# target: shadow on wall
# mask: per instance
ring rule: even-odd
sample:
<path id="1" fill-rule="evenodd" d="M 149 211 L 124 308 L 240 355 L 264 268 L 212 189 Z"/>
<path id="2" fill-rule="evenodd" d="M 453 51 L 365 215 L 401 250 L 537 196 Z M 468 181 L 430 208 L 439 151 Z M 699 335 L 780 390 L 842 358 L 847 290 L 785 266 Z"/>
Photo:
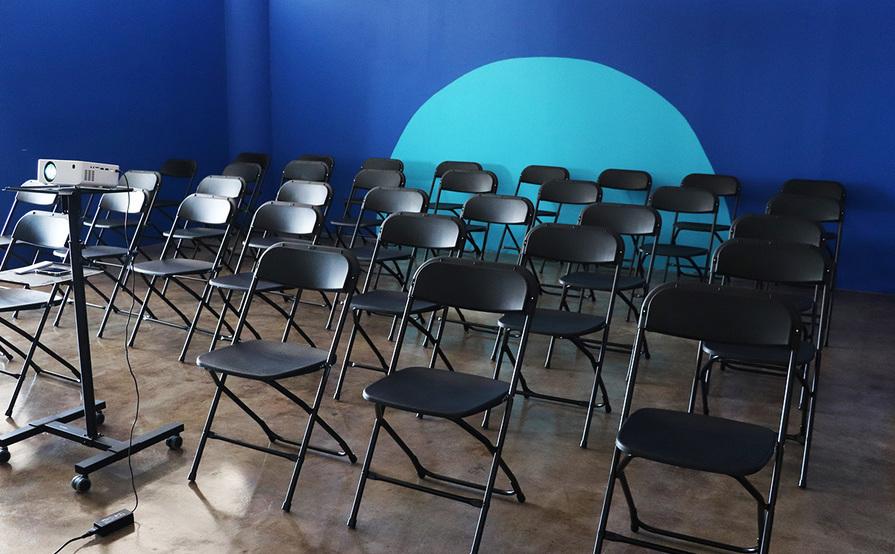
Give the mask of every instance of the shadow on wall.
<path id="1" fill-rule="evenodd" d="M 573 178 L 594 180 L 604 168 L 644 169 L 652 174 L 654 187 L 679 184 L 683 176 L 690 173 L 714 173 L 696 134 L 681 113 L 658 93 L 625 73 L 595 62 L 571 58 L 537 57 L 502 60 L 477 68 L 444 87 L 425 102 L 409 120 L 391 155 L 404 161 L 408 185 L 428 190 L 436 164 L 445 160 L 477 161 L 499 176 L 499 193 L 512 194 L 523 167 L 533 164 L 565 166 Z M 604 190 L 604 202 L 643 203 L 643 194 Z M 568 209 L 562 219 L 568 222 L 577 221 L 578 210 Z M 729 214 L 723 204 L 718 223 L 729 223 Z M 681 242 L 704 240 L 705 236 L 682 237 Z M 488 247 L 495 248 L 498 236 L 492 236 Z M 524 187 L 533 199 L 535 187 Z M 665 233 L 670 232 L 670 221 L 665 221 Z M 445 194 L 444 201 L 457 201 Z"/>

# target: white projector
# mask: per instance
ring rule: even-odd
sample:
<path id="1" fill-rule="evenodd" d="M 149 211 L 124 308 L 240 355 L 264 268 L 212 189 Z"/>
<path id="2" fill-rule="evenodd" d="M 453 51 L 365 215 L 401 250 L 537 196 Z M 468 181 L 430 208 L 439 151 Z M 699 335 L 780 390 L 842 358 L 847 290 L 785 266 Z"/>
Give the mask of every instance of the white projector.
<path id="1" fill-rule="evenodd" d="M 42 183 L 53 185 L 117 185 L 119 180 L 119 166 L 115 164 L 70 160 L 39 159 L 37 173 L 38 180 Z"/>

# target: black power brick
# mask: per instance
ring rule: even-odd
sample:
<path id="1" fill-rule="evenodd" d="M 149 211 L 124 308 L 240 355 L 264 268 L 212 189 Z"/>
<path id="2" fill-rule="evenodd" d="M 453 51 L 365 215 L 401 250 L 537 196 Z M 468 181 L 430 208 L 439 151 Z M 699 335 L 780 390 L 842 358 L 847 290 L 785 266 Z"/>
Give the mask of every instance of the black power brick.
<path id="1" fill-rule="evenodd" d="M 120 530 L 134 525 L 134 517 L 133 512 L 126 510 L 119 511 L 95 521 L 92 530 L 99 536 L 106 536 Z"/>

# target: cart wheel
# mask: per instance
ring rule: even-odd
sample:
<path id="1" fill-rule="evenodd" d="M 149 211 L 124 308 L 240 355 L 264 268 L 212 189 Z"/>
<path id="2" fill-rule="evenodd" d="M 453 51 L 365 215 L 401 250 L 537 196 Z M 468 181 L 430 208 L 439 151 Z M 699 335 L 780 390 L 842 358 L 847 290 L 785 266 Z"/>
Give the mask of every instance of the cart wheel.
<path id="1" fill-rule="evenodd" d="M 169 449 L 174 450 L 180 450 L 184 441 L 180 435 L 172 435 L 165 440 L 165 444 L 167 445 Z"/>
<path id="2" fill-rule="evenodd" d="M 91 481 L 87 475 L 77 474 L 71 481 L 71 485 L 74 490 L 80 493 L 83 493 L 89 491 L 91 487 Z"/>

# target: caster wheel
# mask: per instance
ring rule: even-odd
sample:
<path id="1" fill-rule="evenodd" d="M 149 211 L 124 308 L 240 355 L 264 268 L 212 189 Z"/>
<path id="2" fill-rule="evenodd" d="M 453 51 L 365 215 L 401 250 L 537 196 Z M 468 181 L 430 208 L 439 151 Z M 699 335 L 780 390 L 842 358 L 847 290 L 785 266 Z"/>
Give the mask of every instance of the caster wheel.
<path id="1" fill-rule="evenodd" d="M 72 479 L 71 484 L 72 488 L 76 491 L 80 493 L 86 492 L 90 490 L 91 486 L 91 482 L 88 476 L 79 474 Z"/>
<path id="2" fill-rule="evenodd" d="M 9 450 L 5 447 L 0 447 L 0 464 L 4 464 L 8 463 L 11 457 Z"/>
<path id="3" fill-rule="evenodd" d="M 180 450 L 184 441 L 180 435 L 174 435 L 169 437 L 165 440 L 165 444 L 167 445 L 169 449 L 174 450 Z"/>
<path id="4" fill-rule="evenodd" d="M 97 412 L 96 413 L 96 421 L 97 425 L 102 425 L 105 421 L 105 416 L 103 412 L 99 411 Z"/>

